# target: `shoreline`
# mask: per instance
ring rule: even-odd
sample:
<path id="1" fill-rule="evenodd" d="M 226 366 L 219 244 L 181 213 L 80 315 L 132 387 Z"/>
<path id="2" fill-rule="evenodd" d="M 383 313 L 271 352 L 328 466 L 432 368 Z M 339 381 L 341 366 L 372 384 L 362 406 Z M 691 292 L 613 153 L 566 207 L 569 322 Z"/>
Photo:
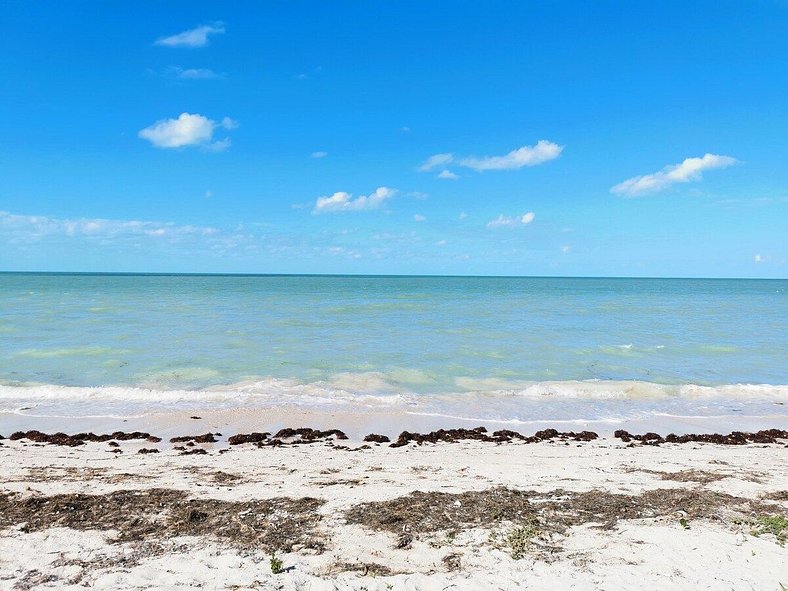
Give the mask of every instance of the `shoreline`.
<path id="1" fill-rule="evenodd" d="M 367 433 L 382 433 L 394 439 L 402 431 L 427 432 L 442 429 L 485 427 L 489 431 L 508 429 L 529 433 L 554 428 L 560 431 L 593 431 L 605 438 L 621 429 L 635 433 L 657 432 L 662 434 L 713 433 L 728 433 L 732 431 L 756 431 L 764 429 L 784 429 L 788 424 L 788 414 L 741 416 L 722 415 L 712 416 L 647 416 L 636 419 L 621 420 L 617 419 L 573 420 L 538 419 L 530 421 L 469 419 L 438 414 L 424 414 L 402 410 L 381 410 L 354 407 L 337 410 L 324 410 L 295 405 L 283 405 L 277 408 L 251 408 L 209 409 L 196 407 L 124 417 L 92 416 L 40 416 L 0 411 L 0 434 L 7 436 L 16 431 L 37 430 L 47 432 L 60 431 L 83 432 L 147 431 L 166 438 L 192 433 L 197 434 L 209 430 L 236 433 L 259 431 L 277 431 L 284 428 L 306 426 L 322 430 L 340 429 L 353 438 L 362 439 Z"/>

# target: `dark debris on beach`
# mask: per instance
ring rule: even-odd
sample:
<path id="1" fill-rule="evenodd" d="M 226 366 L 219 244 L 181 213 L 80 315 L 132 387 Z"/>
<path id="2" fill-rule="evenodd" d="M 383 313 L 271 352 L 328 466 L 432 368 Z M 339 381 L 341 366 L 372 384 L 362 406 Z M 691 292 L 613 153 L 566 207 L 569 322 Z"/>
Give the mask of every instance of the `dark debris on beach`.
<path id="1" fill-rule="evenodd" d="M 676 488 L 649 490 L 637 495 L 622 494 L 599 490 L 580 492 L 557 489 L 549 492 L 525 491 L 502 487 L 485 490 L 454 493 L 417 491 L 408 495 L 388 500 L 363 503 L 350 508 L 345 515 L 347 522 L 362 525 L 371 529 L 391 532 L 432 533 L 440 531 L 457 531 L 479 527 L 491 527 L 502 522 L 534 524 L 543 533 L 564 533 L 569 527 L 590 524 L 607 529 L 613 528 L 619 520 L 657 518 L 681 514 L 690 519 L 716 519 L 723 508 L 746 516 L 754 512 L 775 511 L 775 506 L 750 499 L 698 488 Z"/>
<path id="2" fill-rule="evenodd" d="M 204 443 L 214 443 L 218 441 L 215 437 L 215 434 L 210 432 L 202 435 L 179 436 L 177 437 L 172 437 L 170 440 L 171 443 L 181 443 L 185 442 Z"/>
<path id="3" fill-rule="evenodd" d="M 499 430 L 489 435 L 485 427 L 478 427 L 474 429 L 441 429 L 424 434 L 415 432 L 403 431 L 393 444 L 388 436 L 373 433 L 364 437 L 363 441 L 369 443 L 390 443 L 389 447 L 396 448 L 405 446 L 411 442 L 420 445 L 427 443 L 453 443 L 461 441 L 472 440 L 499 444 L 515 442 L 532 443 L 551 440 L 591 441 L 599 438 L 597 434 L 589 431 L 575 432 L 560 432 L 554 429 L 548 429 L 536 432 L 533 436 L 526 436 L 512 430 Z M 233 435 L 227 440 L 230 445 L 253 443 L 259 447 L 307 444 L 323 442 L 328 443 L 338 440 L 348 440 L 347 434 L 337 429 L 323 431 L 310 428 L 300 428 L 298 429 L 282 429 L 272 436 L 270 432 L 257 432 Z M 370 446 L 362 446 L 354 450 L 370 449 Z M 341 446 L 333 446 L 339 449 L 351 449 Z"/>
<path id="4" fill-rule="evenodd" d="M 386 435 L 371 433 L 364 437 L 364 443 L 387 444 L 393 448 L 404 447 L 411 443 L 418 444 L 456 443 L 463 441 L 477 441 L 496 444 L 520 442 L 526 444 L 555 441 L 564 442 L 588 442 L 598 439 L 599 435 L 593 431 L 564 432 L 553 429 L 545 429 L 528 436 L 512 430 L 498 430 L 490 433 L 483 426 L 472 429 L 461 428 L 451 429 L 440 429 L 426 433 L 402 431 L 394 442 Z M 788 439 L 788 430 L 767 429 L 754 432 L 734 432 L 727 434 L 670 434 L 663 436 L 657 433 L 633 434 L 623 430 L 616 430 L 613 436 L 632 446 L 636 444 L 656 446 L 666 443 L 705 443 L 721 445 L 776 444 L 785 443 Z M 350 438 L 340 429 L 323 430 L 303 427 L 281 429 L 273 435 L 269 432 L 238 433 L 226 439 L 230 446 L 253 444 L 259 447 L 275 447 L 322 443 L 333 447 L 338 450 L 355 451 L 371 449 L 370 444 L 352 448 L 336 443 Z M 119 441 L 140 440 L 158 444 L 163 439 L 146 432 L 125 432 L 119 431 L 109 434 L 80 433 L 72 435 L 60 432 L 49 434 L 36 430 L 14 432 L 8 439 L 12 441 L 25 440 L 32 442 L 75 447 L 90 442 L 108 442 L 112 445 Z M 209 433 L 172 437 L 169 441 L 174 444 L 184 444 L 191 447 L 197 444 L 218 443 L 221 433 Z M 175 446 L 175 450 L 184 451 L 184 446 Z"/>
<path id="5" fill-rule="evenodd" d="M 494 431 L 492 435 L 488 435 L 486 427 L 478 427 L 474 429 L 442 429 L 425 434 L 415 433 L 404 431 L 400 434 L 396 442 L 392 443 L 390 447 L 402 447 L 411 442 L 419 444 L 444 442 L 451 443 L 467 440 L 473 440 L 492 443 L 510 443 L 514 441 L 519 441 L 525 443 L 535 443 L 543 441 L 554 440 L 592 441 L 598 438 L 597 434 L 589 431 L 575 432 L 560 432 L 554 429 L 548 429 L 536 432 L 533 436 L 525 436 L 515 431 L 509 430 Z"/>
<path id="6" fill-rule="evenodd" d="M 289 445 L 311 444 L 339 440 L 349 440 L 348 436 L 342 431 L 337 429 L 321 430 L 305 427 L 296 429 L 288 428 L 282 429 L 272 436 L 270 432 L 255 432 L 247 434 L 238 434 L 230 437 L 227 442 L 231 445 L 237 445 L 247 443 L 253 443 L 260 447 L 273 447 Z"/>
<path id="7" fill-rule="evenodd" d="M 676 443 L 680 444 L 691 443 L 709 443 L 721 445 L 770 444 L 781 443 L 777 440 L 788 440 L 788 431 L 777 429 L 770 429 L 754 432 L 744 432 L 734 431 L 727 435 L 719 434 L 688 434 L 682 435 L 670 434 L 664 437 L 656 433 L 651 432 L 643 434 L 632 434 L 624 430 L 616 430 L 613 436 L 627 443 L 636 441 L 646 445 L 659 445 L 665 443 Z"/>
<path id="8" fill-rule="evenodd" d="M 118 431 L 111 434 L 78 433 L 74 435 L 70 435 L 60 432 L 53 434 L 47 434 L 37 430 L 31 430 L 26 432 L 19 431 L 12 434 L 9 438 L 12 441 L 24 439 L 37 443 L 45 443 L 55 445 L 68 446 L 73 447 L 83 445 L 88 442 L 104 442 L 117 441 L 144 440 L 148 442 L 157 443 L 162 439 L 145 432 L 126 432 Z"/>
<path id="9" fill-rule="evenodd" d="M 285 497 L 238 502 L 190 498 L 186 491 L 154 488 L 146 490 L 120 490 L 100 495 L 76 493 L 47 496 L 25 496 L 15 493 L 0 493 L 0 527 L 20 526 L 23 532 L 39 531 L 52 527 L 67 527 L 79 530 L 112 530 L 118 533 L 115 542 L 142 541 L 204 535 L 216 538 L 240 548 L 261 549 L 267 552 L 291 552 L 296 546 L 322 551 L 324 544 L 316 529 L 321 517 L 317 512 L 325 501 L 309 497 L 297 498 Z"/>

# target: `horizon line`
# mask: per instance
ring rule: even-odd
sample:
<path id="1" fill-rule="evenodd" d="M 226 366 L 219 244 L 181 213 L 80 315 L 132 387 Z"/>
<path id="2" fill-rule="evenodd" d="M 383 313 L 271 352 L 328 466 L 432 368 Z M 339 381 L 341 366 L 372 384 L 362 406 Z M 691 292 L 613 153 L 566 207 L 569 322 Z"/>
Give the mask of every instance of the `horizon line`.
<path id="1" fill-rule="evenodd" d="M 349 278 L 353 277 L 384 278 L 473 278 L 504 279 L 639 279 L 662 280 L 736 280 L 759 281 L 786 281 L 788 277 L 735 277 L 713 276 L 664 276 L 596 275 L 493 275 L 467 274 L 446 274 L 366 273 L 263 273 L 241 272 L 158 272 L 136 271 L 18 271 L 0 270 L 0 275 L 70 275 L 93 276 L 154 276 L 166 277 L 183 276 L 206 277 L 340 277 Z"/>

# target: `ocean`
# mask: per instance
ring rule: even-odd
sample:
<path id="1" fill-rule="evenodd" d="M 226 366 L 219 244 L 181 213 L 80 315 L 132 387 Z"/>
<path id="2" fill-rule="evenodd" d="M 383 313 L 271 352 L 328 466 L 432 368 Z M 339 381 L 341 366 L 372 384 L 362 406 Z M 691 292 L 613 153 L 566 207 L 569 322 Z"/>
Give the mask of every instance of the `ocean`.
<path id="1" fill-rule="evenodd" d="M 651 417 L 788 417 L 788 280 L 347 276 L 261 276 L 2 273 L 0 277 L 0 413 L 35 416 L 122 416 L 184 408 L 265 408 L 292 405 L 322 409 L 345 408 L 397 409 L 430 416 L 519 423 L 534 421 L 603 421 L 612 423 Z"/>

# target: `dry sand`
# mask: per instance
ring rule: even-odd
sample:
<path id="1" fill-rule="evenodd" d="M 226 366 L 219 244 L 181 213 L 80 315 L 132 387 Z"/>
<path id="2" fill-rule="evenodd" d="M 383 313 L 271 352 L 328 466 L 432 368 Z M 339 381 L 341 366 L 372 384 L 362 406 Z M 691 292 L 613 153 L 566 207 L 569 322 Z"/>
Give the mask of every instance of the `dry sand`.
<path id="1" fill-rule="evenodd" d="M 473 441 L 391 447 L 384 443 L 361 448 L 361 439 L 259 448 L 252 444 L 227 446 L 227 429 L 215 444 L 169 444 L 168 436 L 203 433 L 214 425 L 197 419 L 170 430 L 163 442 L 130 441 L 93 443 L 72 447 L 3 440 L 0 449 L 0 589 L 342 589 L 395 590 L 436 589 L 750 589 L 782 591 L 788 586 L 788 556 L 777 516 L 788 517 L 788 442 L 728 446 L 696 443 L 631 446 L 611 436 L 587 442 L 553 440 L 548 442 L 495 444 Z M 272 554 L 280 564 L 284 572 L 272 573 Z M 138 454 L 142 447 L 159 449 L 160 453 Z M 207 454 L 180 454 L 202 448 Z"/>

